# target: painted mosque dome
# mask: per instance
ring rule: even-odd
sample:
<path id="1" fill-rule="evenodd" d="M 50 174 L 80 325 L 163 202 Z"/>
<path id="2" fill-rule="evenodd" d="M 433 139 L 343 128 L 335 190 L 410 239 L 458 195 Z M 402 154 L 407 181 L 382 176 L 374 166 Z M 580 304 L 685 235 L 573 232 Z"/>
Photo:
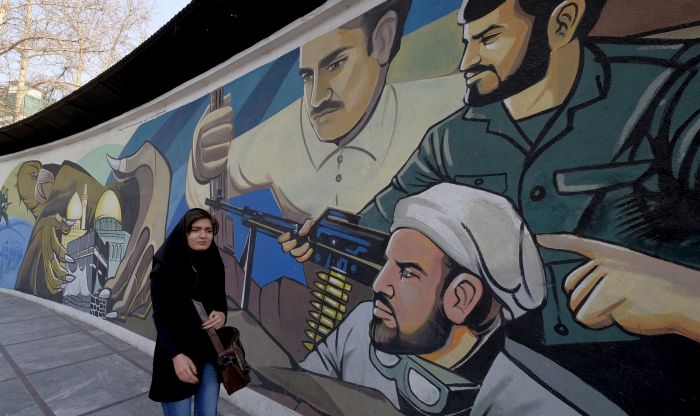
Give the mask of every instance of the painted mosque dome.
<path id="1" fill-rule="evenodd" d="M 81 199 L 76 191 L 71 198 L 68 204 L 66 214 L 66 220 L 80 220 L 82 217 L 82 210 Z"/>
<path id="2" fill-rule="evenodd" d="M 96 206 L 95 217 L 96 228 L 99 230 L 121 230 L 122 215 L 120 202 L 115 192 L 111 190 L 106 190 L 101 196 Z"/>

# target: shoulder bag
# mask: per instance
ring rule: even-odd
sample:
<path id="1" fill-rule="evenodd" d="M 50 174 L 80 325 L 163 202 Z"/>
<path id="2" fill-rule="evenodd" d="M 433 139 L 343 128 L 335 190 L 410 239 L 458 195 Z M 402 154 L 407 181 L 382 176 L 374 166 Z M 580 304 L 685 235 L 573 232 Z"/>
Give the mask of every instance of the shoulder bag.
<path id="1" fill-rule="evenodd" d="M 217 368 L 226 390 L 229 395 L 243 388 L 251 381 L 249 373 L 249 368 L 245 360 L 245 353 L 239 338 L 239 332 L 236 327 L 225 327 L 218 330 L 211 328 L 207 329 L 208 334 L 218 355 Z M 205 310 L 201 303 L 193 299 L 192 301 L 203 323 L 209 320 Z"/>

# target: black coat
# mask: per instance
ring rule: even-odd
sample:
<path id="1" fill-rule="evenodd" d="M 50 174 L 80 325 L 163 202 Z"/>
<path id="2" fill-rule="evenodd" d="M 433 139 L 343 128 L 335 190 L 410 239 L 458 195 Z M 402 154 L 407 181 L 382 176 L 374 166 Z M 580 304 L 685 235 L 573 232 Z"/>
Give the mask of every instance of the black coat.
<path id="1" fill-rule="evenodd" d="M 182 220 L 153 258 L 153 269 L 150 275 L 153 307 L 153 317 L 158 335 L 154 353 L 152 381 L 149 396 L 153 401 L 164 402 L 179 401 L 195 394 L 199 384 L 191 384 L 180 381 L 175 372 L 172 358 L 181 353 L 190 358 L 197 368 L 197 375 L 201 374 L 205 362 L 216 363 L 216 352 L 205 330 L 201 328 L 202 323 L 192 303 L 192 297 L 202 302 L 208 314 L 214 310 L 227 313 L 223 264 L 214 243 L 205 253 L 194 253 L 188 248 Z"/>

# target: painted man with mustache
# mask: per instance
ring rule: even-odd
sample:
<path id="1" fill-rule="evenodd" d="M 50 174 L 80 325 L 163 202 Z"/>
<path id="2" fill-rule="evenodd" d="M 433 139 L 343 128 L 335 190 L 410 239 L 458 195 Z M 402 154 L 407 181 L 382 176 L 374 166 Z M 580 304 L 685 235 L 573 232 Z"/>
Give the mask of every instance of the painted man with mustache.
<path id="1" fill-rule="evenodd" d="M 700 114 L 697 97 L 700 87 L 698 42 L 594 39 L 588 36 L 606 2 L 602 0 L 464 0 L 458 15 L 465 47 L 460 67 L 466 79 L 465 106 L 432 127 L 404 167 L 361 213 L 361 224 L 381 231 L 389 228 L 397 201 L 442 182 L 464 184 L 497 193 L 511 200 L 536 236 L 543 234 L 541 251 L 547 275 L 549 301 L 543 309 L 540 321 L 531 325 L 530 345 L 572 371 L 632 413 L 696 414 L 699 398 L 684 356 L 697 356 L 699 347 L 689 340 L 700 339 L 699 289 L 695 277 L 699 273 L 700 211 Z M 283 241 L 283 247 L 301 261 L 313 255 L 308 244 L 298 246 L 292 241 Z M 653 402 L 638 399 L 654 396 Z"/>
<path id="2" fill-rule="evenodd" d="M 419 143 L 422 132 L 447 113 L 461 107 L 463 79 L 458 74 L 433 79 L 386 84 L 389 67 L 399 49 L 405 21 L 411 4 L 411 0 L 389 0 L 338 28 L 311 40 L 301 46 L 299 72 L 304 84 L 304 96 L 251 130 L 233 139 L 232 107 L 228 105 L 205 114 L 195 130 L 187 178 L 187 201 L 189 207 L 204 207 L 205 198 L 210 197 L 208 182 L 227 171 L 228 183 L 225 197 L 231 197 L 270 187 L 284 216 L 300 222 L 319 215 L 329 206 L 356 213 L 389 182 Z"/>
<path id="3" fill-rule="evenodd" d="M 508 337 L 509 328 L 519 326 L 519 320 L 542 305 L 545 299 L 545 277 L 538 251 L 530 232 L 510 202 L 500 196 L 470 187 L 444 183 L 399 201 L 393 216 L 392 234 L 385 253 L 386 263 L 374 282 L 374 301 L 359 304 L 342 324 L 300 364 L 307 370 L 378 390 L 405 414 L 481 415 L 485 414 L 554 415 L 598 414 L 615 415 L 624 413 L 603 396 L 554 363 Z"/>

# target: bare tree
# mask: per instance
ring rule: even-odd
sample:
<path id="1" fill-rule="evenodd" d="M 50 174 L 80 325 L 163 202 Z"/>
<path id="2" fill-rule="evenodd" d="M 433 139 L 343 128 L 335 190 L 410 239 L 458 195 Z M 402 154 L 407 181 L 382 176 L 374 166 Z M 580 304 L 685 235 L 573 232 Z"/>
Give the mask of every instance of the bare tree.
<path id="1" fill-rule="evenodd" d="M 28 93 L 39 95 L 46 100 L 57 100 L 65 96 L 111 66 L 145 40 L 154 0 L 0 0 L 0 126 L 24 118 L 25 98 Z"/>

